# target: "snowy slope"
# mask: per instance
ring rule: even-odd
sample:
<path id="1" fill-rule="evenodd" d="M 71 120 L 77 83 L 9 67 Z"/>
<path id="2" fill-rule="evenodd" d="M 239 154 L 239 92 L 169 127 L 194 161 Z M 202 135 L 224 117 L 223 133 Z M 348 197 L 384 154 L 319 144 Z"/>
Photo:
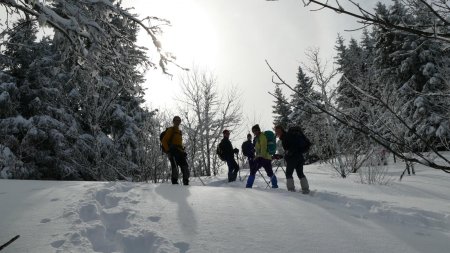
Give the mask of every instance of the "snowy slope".
<path id="1" fill-rule="evenodd" d="M 208 178 L 208 186 L 200 186 L 200 181 L 194 180 L 189 187 L 156 184 L 117 182 L 65 182 L 0 180 L 0 245 L 19 233 L 21 237 L 1 252 L 209 252 L 430 252 L 448 252 L 450 245 L 450 175 L 427 168 L 417 167 L 417 176 L 406 177 L 401 183 L 397 181 L 402 165 L 398 163 L 390 168 L 395 180 L 388 186 L 364 185 L 357 183 L 357 176 L 344 179 L 337 178 L 327 165 L 307 165 L 305 174 L 309 177 L 311 188 L 317 190 L 314 196 L 286 192 L 282 170 L 278 174 L 281 190 L 265 189 L 265 183 L 258 174 L 255 189 L 243 189 L 244 182 L 225 183 L 224 178 Z"/>

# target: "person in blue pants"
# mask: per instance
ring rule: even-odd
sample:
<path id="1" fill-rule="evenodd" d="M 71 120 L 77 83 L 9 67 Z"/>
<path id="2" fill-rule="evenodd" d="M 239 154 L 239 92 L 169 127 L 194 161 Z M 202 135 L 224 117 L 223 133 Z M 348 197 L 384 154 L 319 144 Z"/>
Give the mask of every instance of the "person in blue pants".
<path id="1" fill-rule="evenodd" d="M 253 166 L 251 166 L 250 171 L 250 175 L 247 181 L 246 188 L 252 188 L 255 178 L 257 171 L 262 167 L 264 168 L 267 174 L 270 179 L 272 184 L 272 188 L 278 188 L 277 179 L 273 172 L 271 161 L 272 161 L 272 157 L 269 153 L 267 149 L 267 139 L 261 131 L 259 125 L 252 126 L 252 131 L 255 136 L 255 152 L 256 152 Z"/>

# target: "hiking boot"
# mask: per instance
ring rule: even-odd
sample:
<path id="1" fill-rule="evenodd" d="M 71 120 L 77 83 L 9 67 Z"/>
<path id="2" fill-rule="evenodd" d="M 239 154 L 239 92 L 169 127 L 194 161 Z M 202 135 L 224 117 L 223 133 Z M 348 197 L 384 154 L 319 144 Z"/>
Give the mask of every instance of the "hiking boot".
<path id="1" fill-rule="evenodd" d="M 295 186 L 293 178 L 288 178 L 286 182 L 287 189 L 288 191 L 295 192 Z"/>
<path id="2" fill-rule="evenodd" d="M 277 182 L 277 178 L 274 174 L 271 178 L 272 188 L 278 188 Z"/>
<path id="3" fill-rule="evenodd" d="M 307 179 L 305 176 L 304 178 L 302 178 L 300 179 L 301 189 L 303 194 L 308 194 L 310 193 L 308 180 Z"/>

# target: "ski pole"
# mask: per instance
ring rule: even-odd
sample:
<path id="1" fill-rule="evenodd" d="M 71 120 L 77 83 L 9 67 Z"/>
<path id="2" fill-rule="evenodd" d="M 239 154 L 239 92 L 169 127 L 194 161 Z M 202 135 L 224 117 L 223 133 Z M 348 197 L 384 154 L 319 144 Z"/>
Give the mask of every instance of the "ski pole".
<path id="1" fill-rule="evenodd" d="M 259 174 L 261 175 L 265 182 L 266 182 L 267 185 L 266 190 L 267 188 L 268 187 L 270 186 L 270 182 L 267 181 L 260 170 L 258 169 Z"/>
<path id="2" fill-rule="evenodd" d="M 4 244 L 0 246 L 0 251 L 2 250 L 12 243 L 20 237 L 20 235 L 17 235 L 10 240 Z"/>
<path id="3" fill-rule="evenodd" d="M 238 166 L 239 166 L 240 162 L 239 157 L 239 153 L 236 153 L 236 158 L 238 162 Z M 242 179 L 240 173 L 240 168 L 238 167 L 238 173 L 240 181 L 242 181 Z"/>

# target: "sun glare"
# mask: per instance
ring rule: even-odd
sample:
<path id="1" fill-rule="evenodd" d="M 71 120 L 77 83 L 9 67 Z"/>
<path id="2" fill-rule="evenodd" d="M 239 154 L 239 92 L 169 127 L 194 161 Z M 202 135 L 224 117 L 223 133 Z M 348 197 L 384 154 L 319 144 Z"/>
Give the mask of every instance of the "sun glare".
<path id="1" fill-rule="evenodd" d="M 207 7 L 188 0 L 181 1 L 175 0 L 171 1 L 155 0 L 147 0 L 148 2 L 141 0 L 129 2 L 129 4 L 136 8 L 142 17 L 153 16 L 164 19 L 169 20 L 171 24 L 170 26 L 162 26 L 163 33 L 157 37 L 162 44 L 164 51 L 172 53 L 177 57 L 177 62 L 184 64 L 192 64 L 192 62 L 207 65 L 213 64 L 217 60 L 219 44 L 217 29 L 214 24 L 213 16 L 208 12 Z M 151 40 L 145 32 L 141 30 L 140 40 L 147 44 Z"/>
<path id="2" fill-rule="evenodd" d="M 219 42 L 217 28 L 212 16 L 205 7 L 193 1 L 183 0 L 139 0 L 128 3 L 136 8 L 141 16 L 154 16 L 169 20 L 172 26 L 162 26 L 163 32 L 158 38 L 162 45 L 164 51 L 173 54 L 176 58 L 176 63 L 183 67 L 190 68 L 194 64 L 202 66 L 208 66 L 209 70 L 215 68 L 219 59 Z M 146 99 L 151 107 L 164 107 L 172 109 L 175 96 L 180 93 L 177 77 L 183 71 L 173 66 L 169 66 L 169 72 L 175 76 L 172 78 L 164 74 L 159 70 L 154 71 L 150 70 L 147 74 L 147 82 L 144 86 L 147 88 Z M 139 37 L 140 44 L 146 45 L 151 43 L 150 38 L 143 30 Z M 157 55 L 150 54 L 154 62 L 157 62 Z"/>
<path id="3" fill-rule="evenodd" d="M 173 11 L 173 18 L 171 21 L 172 26 L 166 29 L 162 37 L 162 42 L 165 49 L 175 54 L 175 55 L 181 64 L 192 64 L 192 62 L 208 65 L 214 64 L 214 61 L 217 60 L 217 50 L 218 42 L 216 34 L 216 30 L 213 25 L 213 21 L 204 8 L 200 6 L 190 3 L 192 4 L 183 4 L 183 8 L 178 8 Z"/>

